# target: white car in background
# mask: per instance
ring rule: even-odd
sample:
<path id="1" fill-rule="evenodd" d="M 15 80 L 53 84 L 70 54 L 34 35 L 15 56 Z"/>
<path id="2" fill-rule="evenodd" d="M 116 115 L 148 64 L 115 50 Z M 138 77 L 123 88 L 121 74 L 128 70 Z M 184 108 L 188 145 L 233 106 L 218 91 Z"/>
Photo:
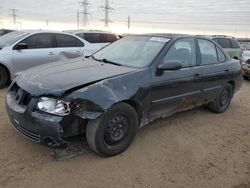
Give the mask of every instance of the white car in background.
<path id="1" fill-rule="evenodd" d="M 243 55 L 242 56 L 243 62 L 247 62 L 245 61 L 250 60 L 250 42 L 242 44 L 241 44 L 243 51 Z"/>
<path id="2" fill-rule="evenodd" d="M 111 43 L 116 41 L 121 38 L 117 35 L 113 33 L 103 31 L 93 30 L 75 30 L 70 31 L 64 31 L 73 34 L 81 38 L 91 44 L 96 50 L 97 51 Z"/>
<path id="3" fill-rule="evenodd" d="M 65 59 L 69 59 L 76 58 L 82 56 L 87 56 L 91 54 L 97 50 L 91 45 L 80 38 L 72 34 L 62 32 L 44 31 L 40 31 L 25 30 L 23 31 L 15 31 L 7 34 L 0 37 L 0 88 L 2 88 L 17 75 L 21 72 L 28 69 L 32 67 Z"/>

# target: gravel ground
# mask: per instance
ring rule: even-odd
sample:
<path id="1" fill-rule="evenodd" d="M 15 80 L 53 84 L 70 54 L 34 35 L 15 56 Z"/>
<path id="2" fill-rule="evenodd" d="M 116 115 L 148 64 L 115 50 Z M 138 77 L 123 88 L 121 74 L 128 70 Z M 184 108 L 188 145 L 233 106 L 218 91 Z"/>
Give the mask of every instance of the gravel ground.
<path id="1" fill-rule="evenodd" d="M 5 111 L 4 102 L 4 97 L 6 90 L 0 90 L 0 115 L 0 188 L 23 187 L 47 188 L 56 187 L 64 188 L 75 187 L 108 187 L 106 188 L 119 187 L 189 187 L 193 188 L 216 187 L 250 188 L 250 81 L 246 81 L 243 86 L 240 92 L 236 94 L 228 111 L 220 115 L 209 112 L 204 107 L 178 114 L 166 119 L 159 120 L 140 130 L 135 140 L 126 152 L 118 156 L 110 158 L 101 158 L 93 154 L 82 155 L 68 160 L 60 161 L 54 160 L 51 156 L 51 149 L 31 142 L 16 132 L 10 125 Z"/>

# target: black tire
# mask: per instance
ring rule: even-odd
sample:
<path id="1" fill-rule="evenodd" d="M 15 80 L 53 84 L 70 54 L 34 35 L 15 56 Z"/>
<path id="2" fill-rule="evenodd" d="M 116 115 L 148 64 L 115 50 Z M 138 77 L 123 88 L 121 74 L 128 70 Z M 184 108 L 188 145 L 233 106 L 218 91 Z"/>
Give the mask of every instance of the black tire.
<path id="1" fill-rule="evenodd" d="M 250 79 L 246 76 L 244 76 L 242 77 L 246 80 Z"/>
<path id="2" fill-rule="evenodd" d="M 99 155 L 104 157 L 113 156 L 121 153 L 127 149 L 134 139 L 136 135 L 138 128 L 138 116 L 134 108 L 129 105 L 125 103 L 118 103 L 113 106 L 106 112 L 102 116 L 95 120 L 90 120 L 88 123 L 86 133 L 87 142 L 92 150 Z"/>
<path id="3" fill-rule="evenodd" d="M 7 84 L 8 80 L 8 74 L 6 70 L 2 67 L 0 65 L 0 89 L 4 88 Z"/>
<path id="4" fill-rule="evenodd" d="M 223 90 L 217 98 L 212 102 L 208 104 L 208 108 L 213 112 L 218 113 L 222 113 L 226 111 L 229 106 L 231 102 L 231 100 L 233 96 L 233 89 L 232 85 L 228 83 L 223 89 Z"/>

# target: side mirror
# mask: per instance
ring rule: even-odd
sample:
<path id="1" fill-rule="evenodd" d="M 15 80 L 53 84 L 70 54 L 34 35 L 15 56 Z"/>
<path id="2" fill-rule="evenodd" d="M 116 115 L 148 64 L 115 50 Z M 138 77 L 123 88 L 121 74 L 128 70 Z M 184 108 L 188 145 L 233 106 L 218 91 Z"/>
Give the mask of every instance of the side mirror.
<path id="1" fill-rule="evenodd" d="M 25 43 L 18 43 L 15 47 L 14 49 L 17 50 L 28 49 L 28 45 Z"/>
<path id="2" fill-rule="evenodd" d="M 176 60 L 170 60 L 172 61 L 167 61 L 158 65 L 157 69 L 161 71 L 172 70 L 172 71 L 174 70 L 178 70 L 182 68 L 182 65 L 180 61 Z"/>

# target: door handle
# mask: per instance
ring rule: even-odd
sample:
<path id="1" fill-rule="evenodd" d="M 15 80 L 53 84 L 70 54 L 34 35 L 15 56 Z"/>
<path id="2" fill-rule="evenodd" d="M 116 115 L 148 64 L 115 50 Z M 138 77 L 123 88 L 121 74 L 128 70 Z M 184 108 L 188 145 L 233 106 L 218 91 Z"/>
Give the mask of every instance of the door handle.
<path id="1" fill-rule="evenodd" d="M 229 72 L 229 69 L 226 69 L 225 72 Z"/>
<path id="2" fill-rule="evenodd" d="M 81 51 L 76 51 L 77 54 L 80 55 L 82 54 Z"/>
<path id="3" fill-rule="evenodd" d="M 196 73 L 195 75 L 194 73 L 194 77 L 200 77 L 200 73 Z"/>
<path id="4" fill-rule="evenodd" d="M 49 55 L 55 55 L 55 53 L 53 52 L 49 52 Z"/>

